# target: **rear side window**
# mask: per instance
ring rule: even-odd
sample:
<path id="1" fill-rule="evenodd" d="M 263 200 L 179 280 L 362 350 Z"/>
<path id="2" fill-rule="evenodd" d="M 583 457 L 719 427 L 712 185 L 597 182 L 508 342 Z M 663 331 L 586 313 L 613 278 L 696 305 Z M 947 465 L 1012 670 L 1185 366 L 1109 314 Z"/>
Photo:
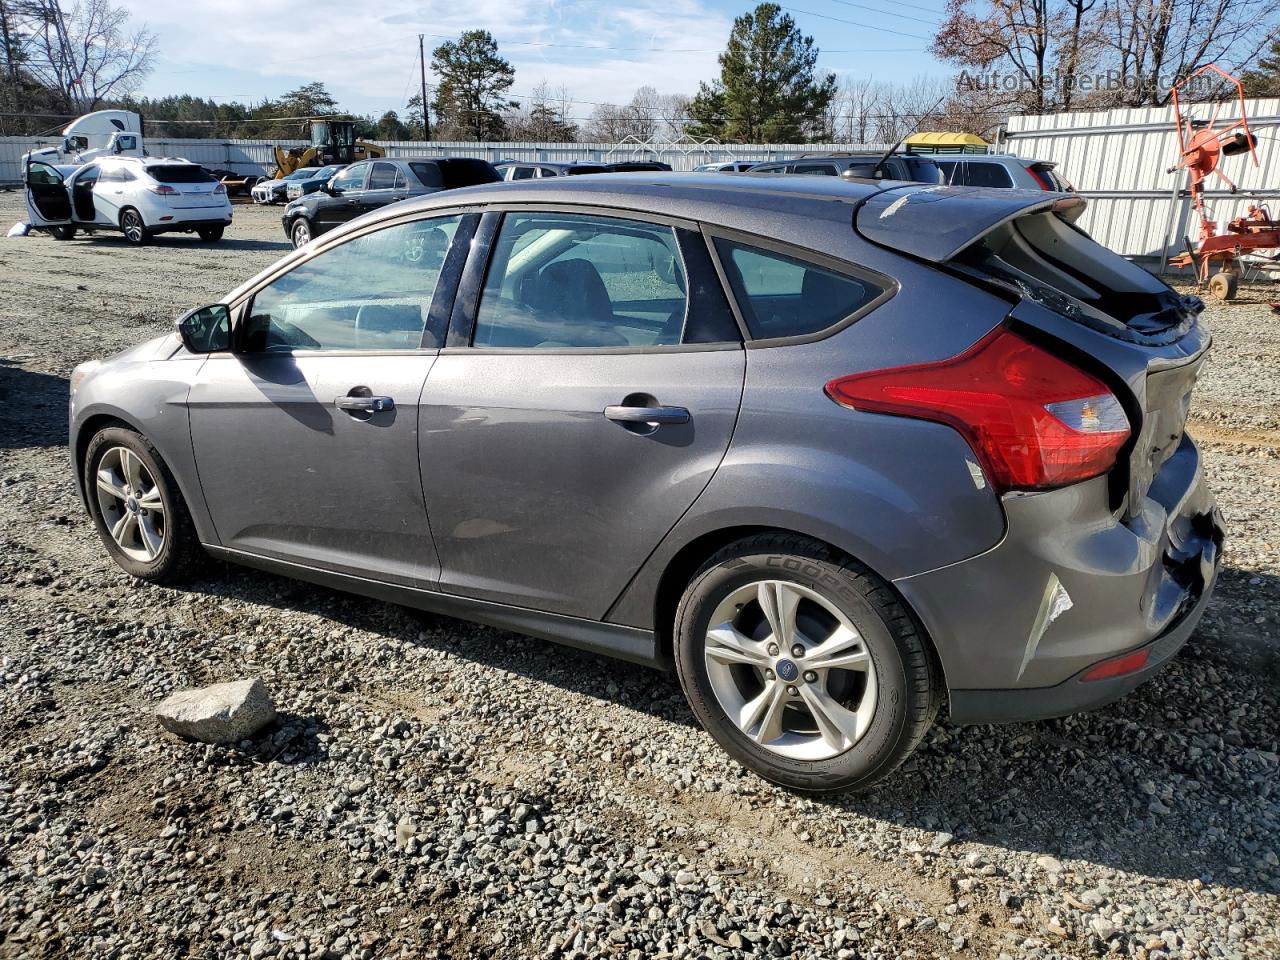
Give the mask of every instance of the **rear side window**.
<path id="1" fill-rule="evenodd" d="M 831 164 L 796 164 L 793 170 L 795 174 L 838 176 L 838 172 L 835 166 Z"/>
<path id="2" fill-rule="evenodd" d="M 573 348 L 638 348 L 680 344 L 685 329 L 688 282 L 674 230 L 668 226 L 615 218 L 567 214 L 508 214 L 499 233 L 476 317 L 473 345 L 479 347 L 542 349 Z"/>
<path id="3" fill-rule="evenodd" d="M 373 164 L 367 189 L 373 190 L 394 188 L 397 170 L 393 164 L 382 162 Z"/>
<path id="4" fill-rule="evenodd" d="M 160 183 L 200 183 L 215 182 L 215 178 L 198 165 L 192 164 L 173 165 L 153 165 L 146 168 L 147 174 Z"/>
<path id="5" fill-rule="evenodd" d="M 955 177 L 957 166 L 956 161 L 944 161 L 940 160 L 935 162 L 942 173 L 944 184 L 955 184 L 959 182 Z"/>
<path id="6" fill-rule="evenodd" d="M 810 262 L 718 237 L 715 245 L 752 338 L 759 340 L 811 335 L 836 325 L 885 293 L 886 287 L 864 279 L 833 271 Z"/>
<path id="7" fill-rule="evenodd" d="M 967 185 L 979 187 L 1008 188 L 1013 186 L 1012 179 L 1007 169 L 999 164 L 989 162 L 969 161 L 964 164 L 967 168 Z"/>
<path id="8" fill-rule="evenodd" d="M 501 181 L 502 176 L 489 162 L 473 158 L 449 158 L 441 161 L 438 165 L 443 181 L 442 185 L 446 190 L 486 183 Z"/>

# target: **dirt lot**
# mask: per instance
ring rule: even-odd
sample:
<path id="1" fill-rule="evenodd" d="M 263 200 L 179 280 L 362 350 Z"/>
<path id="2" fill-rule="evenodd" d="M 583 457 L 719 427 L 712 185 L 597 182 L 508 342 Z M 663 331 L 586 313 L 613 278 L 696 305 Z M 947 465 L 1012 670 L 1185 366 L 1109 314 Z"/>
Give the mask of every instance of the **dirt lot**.
<path id="1" fill-rule="evenodd" d="M 1260 301 L 1210 309 L 1218 347 L 1198 392 L 1192 421 L 1231 528 L 1222 585 L 1197 636 L 1164 674 L 1121 703 L 1089 716 L 1007 727 L 936 727 L 908 768 L 875 793 L 814 801 L 771 788 L 728 761 L 691 719 L 674 678 L 538 642 L 221 565 L 181 591 L 136 584 L 109 563 L 74 496 L 65 449 L 67 377 L 74 365 L 162 333 L 183 308 L 212 300 L 285 252 L 276 211 L 239 207 L 227 240 L 216 247 L 173 237 L 136 250 L 114 237 L 58 243 L 44 236 L 0 241 L 0 956 L 199 957 L 786 957 L 1273 957 L 1280 954 L 1280 639 L 1280 321 Z M 257 675 L 275 692 L 282 721 L 247 750 L 183 743 L 159 730 L 148 709 L 174 688 Z M 0 195 L 0 223 L 20 218 L 16 195 Z"/>

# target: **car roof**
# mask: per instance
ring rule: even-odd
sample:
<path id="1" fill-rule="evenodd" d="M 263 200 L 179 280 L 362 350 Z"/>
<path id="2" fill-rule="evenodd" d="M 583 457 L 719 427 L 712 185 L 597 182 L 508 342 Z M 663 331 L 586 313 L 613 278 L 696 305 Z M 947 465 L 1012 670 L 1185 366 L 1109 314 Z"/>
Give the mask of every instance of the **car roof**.
<path id="1" fill-rule="evenodd" d="M 399 215 L 408 209 L 428 209 L 472 203 L 497 203 L 518 202 L 596 205 L 682 218 L 723 222 L 748 220 L 750 213 L 783 208 L 808 199 L 817 207 L 830 208 L 833 202 L 850 206 L 883 189 L 903 184 L 899 181 L 854 182 L 836 179 L 795 177 L 783 174 L 695 174 L 684 172 L 655 171 L 611 174 L 607 177 L 549 178 L 478 185 L 445 191 L 383 209 L 388 217 Z M 713 215 L 718 208 L 726 212 L 726 217 Z"/>
<path id="2" fill-rule="evenodd" d="M 943 155 L 929 155 L 936 162 L 995 162 L 1003 165 L 1027 167 L 1034 166 L 1043 166 L 1051 169 L 1057 165 L 1055 161 L 1045 161 L 1005 154 L 945 154 Z"/>

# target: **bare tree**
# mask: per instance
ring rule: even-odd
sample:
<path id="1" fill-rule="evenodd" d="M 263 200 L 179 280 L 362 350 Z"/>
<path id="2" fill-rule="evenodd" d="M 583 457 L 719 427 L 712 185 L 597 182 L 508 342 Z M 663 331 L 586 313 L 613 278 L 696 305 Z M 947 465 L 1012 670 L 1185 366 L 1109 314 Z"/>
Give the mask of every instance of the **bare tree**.
<path id="1" fill-rule="evenodd" d="M 1168 102 L 1170 86 L 1211 61 L 1231 70 L 1251 62 L 1280 28 L 1280 7 L 1272 0 L 948 0 L 946 15 L 930 47 L 935 55 L 964 68 L 958 79 L 962 96 L 995 106 L 1039 112 L 1120 105 L 1162 105 Z M 975 78 L 968 73 L 971 68 L 982 72 Z"/>
<path id="2" fill-rule="evenodd" d="M 563 86 L 557 91 L 552 91 L 548 83 L 544 80 L 534 87 L 531 95 L 505 116 L 508 134 L 512 139 L 547 142 L 572 142 L 576 140 L 577 126 L 571 122 L 568 115 L 572 105 L 567 89 Z"/>
<path id="3" fill-rule="evenodd" d="M 108 0 L 79 0 L 65 10 L 60 0 L 41 0 L 32 5 L 36 24 L 31 41 L 31 56 L 25 68 L 37 82 L 54 92 L 68 112 L 86 112 L 97 109 L 106 99 L 130 95 L 152 70 L 157 44 L 155 36 L 144 26 L 134 32 L 128 32 L 129 13 L 124 9 L 112 6 Z"/>
<path id="4" fill-rule="evenodd" d="M 662 95 L 653 87 L 643 86 L 637 90 L 629 103 L 625 105 L 602 103 L 596 105 L 584 131 L 586 138 L 593 142 L 617 142 L 628 137 L 635 137 L 642 140 L 654 140 L 658 132 L 664 108 Z"/>

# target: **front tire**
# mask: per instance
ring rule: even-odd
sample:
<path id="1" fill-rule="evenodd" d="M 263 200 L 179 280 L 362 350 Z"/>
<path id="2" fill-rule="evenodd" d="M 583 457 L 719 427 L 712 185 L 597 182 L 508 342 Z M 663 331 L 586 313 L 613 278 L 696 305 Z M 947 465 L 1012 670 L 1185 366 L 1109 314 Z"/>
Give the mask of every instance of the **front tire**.
<path id="1" fill-rule="evenodd" d="M 294 223 L 291 228 L 290 235 L 293 246 L 296 249 L 306 245 L 312 238 L 311 226 L 309 221 L 304 217 L 299 217 Z"/>
<path id="2" fill-rule="evenodd" d="M 864 789 L 890 774 L 913 752 L 937 714 L 941 683 L 920 627 L 888 586 L 870 571 L 822 544 L 791 534 L 764 534 L 740 541 L 719 551 L 695 574 L 678 607 L 675 624 L 675 661 L 680 682 L 696 718 L 733 758 L 771 782 L 808 793 Z"/>
<path id="3" fill-rule="evenodd" d="M 188 509 L 174 477 L 154 447 L 144 436 L 124 427 L 108 427 L 93 436 L 86 451 L 83 478 L 90 514 L 108 553 L 119 566 L 133 576 L 156 583 L 169 584 L 184 580 L 199 566 L 205 556 Z"/>
<path id="4" fill-rule="evenodd" d="M 201 241 L 209 243 L 219 242 L 222 238 L 225 230 L 223 226 L 197 228 L 197 233 Z"/>
<path id="5" fill-rule="evenodd" d="M 140 213 L 132 208 L 127 208 L 121 212 L 120 223 L 121 230 L 127 240 L 131 245 L 138 246 L 146 245 L 151 239 L 151 235 Z"/>

